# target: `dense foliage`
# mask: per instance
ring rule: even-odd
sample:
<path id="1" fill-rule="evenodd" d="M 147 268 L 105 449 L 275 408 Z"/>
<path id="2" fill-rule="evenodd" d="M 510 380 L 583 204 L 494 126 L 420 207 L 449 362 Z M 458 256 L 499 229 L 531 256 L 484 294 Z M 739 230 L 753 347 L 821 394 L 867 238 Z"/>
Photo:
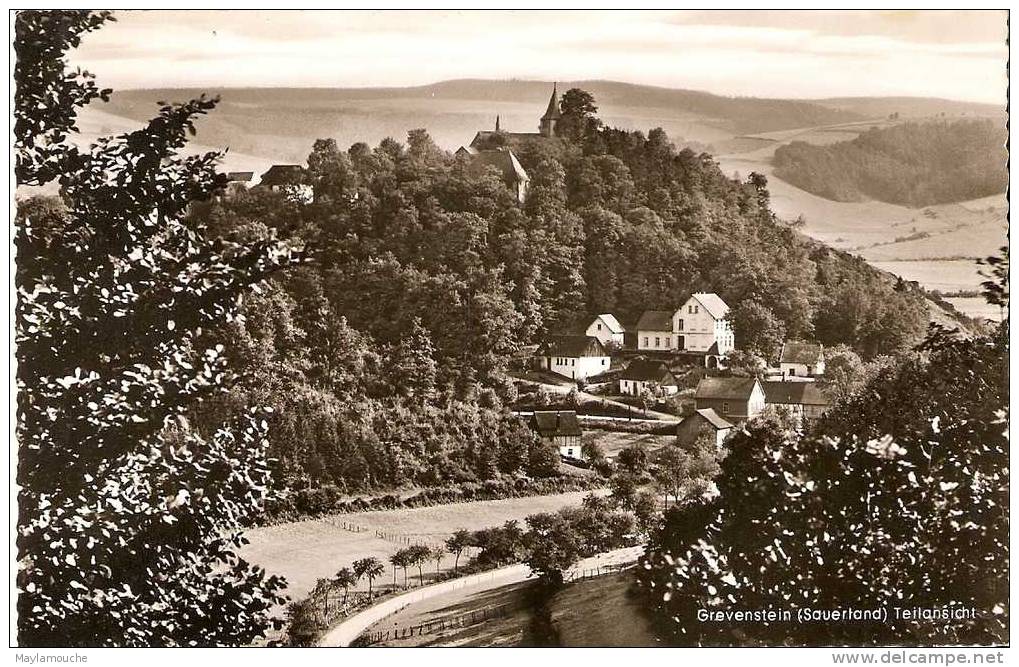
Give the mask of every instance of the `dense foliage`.
<path id="1" fill-rule="evenodd" d="M 18 255 L 16 324 L 18 405 L 18 642 L 28 646 L 136 646 L 245 644 L 264 633 L 284 583 L 236 556 L 241 527 L 257 517 L 267 494 L 266 423 L 259 411 L 243 406 L 202 435 L 188 426 L 186 409 L 223 388 L 229 378 L 221 343 L 208 331 L 236 316 L 238 296 L 292 259 L 288 247 L 269 240 L 243 244 L 211 239 L 183 219 L 190 202 L 207 196 L 222 184 L 214 153 L 186 158 L 180 155 L 195 119 L 216 104 L 206 98 L 161 108 L 158 116 L 137 131 L 79 150 L 67 140 L 78 107 L 100 94 L 87 74 L 65 73 L 64 52 L 108 17 L 104 13 L 23 11 L 16 17 L 16 142 L 18 182 L 44 185 L 59 175 L 63 204 L 34 200 L 20 207 L 14 234 Z"/>
<path id="2" fill-rule="evenodd" d="M 1004 126 L 991 120 L 958 120 L 919 123 L 911 122 L 881 129 L 873 128 L 850 141 L 821 146 L 798 141 L 776 149 L 774 159 L 777 176 L 811 193 L 837 201 L 860 201 L 871 199 L 913 207 L 964 201 L 1005 192 L 1007 176 Z"/>
<path id="3" fill-rule="evenodd" d="M 634 321 L 644 309 L 674 307 L 695 290 L 714 291 L 735 308 L 738 342 L 773 350 L 782 337 L 817 337 L 827 344 L 846 342 L 865 356 L 907 349 L 921 334 L 927 318 L 922 294 L 901 289 L 861 261 L 806 241 L 771 215 L 766 180 L 756 173 L 743 183 L 724 176 L 709 155 L 676 149 L 661 129 L 645 134 L 602 127 L 591 95 L 575 90 L 564 95 L 564 137 L 526 141 L 513 147 L 531 178 L 526 204 L 520 206 L 496 169 L 480 174 L 468 161 L 439 150 L 424 130 L 411 131 L 405 145 L 388 138 L 374 148 L 358 143 L 343 151 L 329 138 L 315 142 L 304 178 L 314 195 L 310 201 L 262 188 L 232 193 L 195 212 L 194 219 L 227 239 L 287 238 L 309 248 L 313 262 L 274 280 L 267 290 L 247 301 L 229 336 L 240 344 L 230 361 L 250 379 L 222 407 L 230 415 L 231 404 L 264 403 L 276 408 L 272 441 L 282 480 L 290 487 L 331 484 L 349 493 L 412 484 L 428 486 L 479 481 L 513 474 L 548 475 L 546 454 L 508 409 L 516 393 L 504 374 L 514 353 L 547 333 L 594 312 L 613 312 L 624 321 Z"/>
<path id="4" fill-rule="evenodd" d="M 876 370 L 870 380 L 830 411 L 809 436 L 800 437 L 767 420 L 753 424 L 726 441 L 730 451 L 717 482 L 721 496 L 710 504 L 673 508 L 649 547 L 641 582 L 665 630 L 676 643 L 719 645 L 756 643 L 805 645 L 984 644 L 1008 641 L 1008 322 L 991 335 L 967 340 L 935 328 L 915 354 Z M 793 610 L 793 621 L 764 623 L 701 622 L 697 610 L 738 610 Z M 797 609 L 887 609 L 887 621 L 796 622 Z M 895 608 L 975 608 L 978 617 L 946 620 L 896 618 Z"/>

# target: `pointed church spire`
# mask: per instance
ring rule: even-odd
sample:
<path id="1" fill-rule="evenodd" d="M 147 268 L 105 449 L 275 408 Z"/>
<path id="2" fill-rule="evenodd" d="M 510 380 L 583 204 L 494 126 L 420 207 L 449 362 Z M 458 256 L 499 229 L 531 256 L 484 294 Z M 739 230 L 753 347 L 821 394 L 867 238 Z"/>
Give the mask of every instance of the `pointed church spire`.
<path id="1" fill-rule="evenodd" d="M 558 121 L 561 117 L 560 106 L 560 102 L 557 90 L 557 82 L 555 82 L 546 112 L 541 118 L 539 124 L 539 133 L 546 137 L 552 137 L 555 133 L 555 128 Z"/>

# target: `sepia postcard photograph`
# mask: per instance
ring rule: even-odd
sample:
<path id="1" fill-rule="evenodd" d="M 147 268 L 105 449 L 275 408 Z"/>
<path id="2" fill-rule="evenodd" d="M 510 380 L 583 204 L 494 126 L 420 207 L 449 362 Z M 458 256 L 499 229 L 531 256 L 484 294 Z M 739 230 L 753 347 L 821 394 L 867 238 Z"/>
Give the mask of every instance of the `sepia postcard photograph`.
<path id="1" fill-rule="evenodd" d="M 711 647 L 770 664 L 1004 664 L 1010 639 L 1008 134 L 1009 10 L 608 10 L 483 9 L 466 10 L 26 9 L 10 11 L 9 591 L 11 664 L 275 661 L 288 647 L 357 648 L 356 660 L 406 665 L 385 648 L 626 648 L 660 663 L 705 660 Z M 93 652 L 103 648 L 233 648 L 226 653 Z M 469 664 L 505 653 L 448 651 L 442 664 Z M 285 654 L 325 664 L 354 657 L 322 650 Z"/>

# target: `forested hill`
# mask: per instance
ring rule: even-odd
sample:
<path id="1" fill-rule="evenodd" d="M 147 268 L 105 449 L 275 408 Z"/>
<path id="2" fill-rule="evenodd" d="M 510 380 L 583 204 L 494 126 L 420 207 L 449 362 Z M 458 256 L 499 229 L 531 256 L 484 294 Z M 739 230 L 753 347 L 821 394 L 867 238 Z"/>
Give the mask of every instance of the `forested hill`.
<path id="1" fill-rule="evenodd" d="M 890 203 L 916 207 L 970 200 L 1004 192 L 1007 180 L 1004 124 L 990 120 L 958 120 L 950 122 L 912 122 L 869 131 L 850 141 L 823 146 L 794 142 L 775 150 L 774 161 L 777 176 L 811 193 L 837 201 L 859 201 L 874 199 Z"/>
<path id="2" fill-rule="evenodd" d="M 467 162 L 439 149 L 424 130 L 412 131 L 404 144 L 388 138 L 375 147 L 359 143 L 343 150 L 330 138 L 317 141 L 309 157 L 306 177 L 315 194 L 311 204 L 260 188 L 217 199 L 193 214 L 213 234 L 251 241 L 272 234 L 307 247 L 308 263 L 277 278 L 245 303 L 245 319 L 230 325 L 235 368 L 247 379 L 218 408 L 255 403 L 273 405 L 278 416 L 271 439 L 285 485 L 334 484 L 345 491 L 493 479 L 522 470 L 541 475 L 541 455 L 507 409 L 516 392 L 504 373 L 512 356 L 561 324 L 591 313 L 610 312 L 631 321 L 644 309 L 672 309 L 694 291 L 718 292 L 730 306 L 740 348 L 771 356 L 784 338 L 815 338 L 829 345 L 847 343 L 867 358 L 908 349 L 924 333 L 928 315 L 924 295 L 853 258 L 806 241 L 771 214 L 766 180 L 756 175 L 739 182 L 724 175 L 710 155 L 676 149 L 662 130 L 644 134 L 601 127 L 581 94 L 574 94 L 564 114 L 562 138 L 532 141 L 515 149 L 532 180 L 529 195 L 521 207 L 494 169 L 480 174 Z"/>

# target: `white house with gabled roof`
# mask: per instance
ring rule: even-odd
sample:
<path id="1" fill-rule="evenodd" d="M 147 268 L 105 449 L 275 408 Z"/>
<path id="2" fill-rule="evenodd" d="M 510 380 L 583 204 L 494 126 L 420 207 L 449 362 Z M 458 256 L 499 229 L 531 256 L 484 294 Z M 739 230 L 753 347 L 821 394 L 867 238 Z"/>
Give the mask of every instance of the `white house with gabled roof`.
<path id="1" fill-rule="evenodd" d="M 730 307 L 715 293 L 694 293 L 672 316 L 673 331 L 676 338 L 677 349 L 696 352 L 710 352 L 720 355 L 724 355 L 734 350 L 734 335 L 731 325 L 727 319 Z"/>
<path id="2" fill-rule="evenodd" d="M 625 328 L 620 324 L 615 316 L 611 314 L 606 313 L 597 315 L 585 331 L 585 335 L 597 338 L 603 345 L 611 343 L 622 347 L 624 340 Z"/>

